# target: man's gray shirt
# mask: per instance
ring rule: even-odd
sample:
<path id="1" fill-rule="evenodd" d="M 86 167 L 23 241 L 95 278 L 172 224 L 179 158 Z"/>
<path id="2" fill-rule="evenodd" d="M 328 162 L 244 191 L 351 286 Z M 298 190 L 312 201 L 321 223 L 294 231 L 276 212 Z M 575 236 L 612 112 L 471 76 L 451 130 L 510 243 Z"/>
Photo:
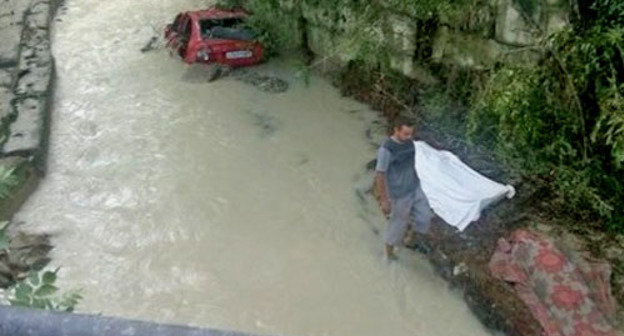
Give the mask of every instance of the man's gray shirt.
<path id="1" fill-rule="evenodd" d="M 419 184 L 419 180 L 415 170 L 415 150 L 413 141 L 409 140 L 405 142 L 400 143 L 388 137 L 382 144 L 378 151 L 377 160 L 376 171 L 385 173 L 386 177 L 386 185 L 391 198 L 396 200 L 407 195 L 411 192 L 415 191 Z"/>

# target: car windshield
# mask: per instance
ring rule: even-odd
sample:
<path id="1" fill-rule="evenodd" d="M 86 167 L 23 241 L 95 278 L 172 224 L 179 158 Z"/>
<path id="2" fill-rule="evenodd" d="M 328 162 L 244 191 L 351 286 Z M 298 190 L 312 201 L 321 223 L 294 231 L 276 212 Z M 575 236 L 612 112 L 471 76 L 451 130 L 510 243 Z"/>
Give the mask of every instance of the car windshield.
<path id="1" fill-rule="evenodd" d="M 200 25 L 201 31 L 204 36 L 209 34 L 212 29 L 216 27 L 229 28 L 242 28 L 244 25 L 244 20 L 241 18 L 227 18 L 223 19 L 206 19 L 200 20 Z"/>
<path id="2" fill-rule="evenodd" d="M 246 28 L 244 19 L 240 18 L 227 18 L 223 19 L 209 19 L 199 20 L 202 38 L 206 39 L 211 38 L 229 39 L 238 40 L 252 40 L 256 37 L 252 30 Z"/>

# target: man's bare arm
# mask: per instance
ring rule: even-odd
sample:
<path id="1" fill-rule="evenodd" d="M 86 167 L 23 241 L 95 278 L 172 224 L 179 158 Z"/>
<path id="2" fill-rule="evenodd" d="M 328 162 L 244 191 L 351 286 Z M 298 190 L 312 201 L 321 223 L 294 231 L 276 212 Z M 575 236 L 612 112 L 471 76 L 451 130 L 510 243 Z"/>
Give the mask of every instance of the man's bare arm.
<path id="1" fill-rule="evenodd" d="M 385 215 L 389 215 L 391 209 L 389 200 L 386 188 L 386 174 L 382 172 L 376 172 L 375 177 L 375 191 L 382 211 Z"/>

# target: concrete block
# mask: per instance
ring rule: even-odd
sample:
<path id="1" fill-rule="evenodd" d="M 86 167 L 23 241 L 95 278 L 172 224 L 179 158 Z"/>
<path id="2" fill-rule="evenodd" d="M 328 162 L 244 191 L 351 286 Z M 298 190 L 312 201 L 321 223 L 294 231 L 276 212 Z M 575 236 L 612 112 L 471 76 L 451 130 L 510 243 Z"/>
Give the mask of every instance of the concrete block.
<path id="1" fill-rule="evenodd" d="M 0 122 L 6 122 L 13 113 L 13 109 L 11 103 L 14 96 L 11 90 L 5 87 L 0 87 Z"/>
<path id="2" fill-rule="evenodd" d="M 47 97 L 41 98 L 28 98 L 16 103 L 16 119 L 10 126 L 9 135 L 7 140 L 3 147 L 3 152 L 8 155 L 21 155 L 25 156 L 38 155 L 42 155 L 47 137 L 47 112 L 48 104 Z"/>

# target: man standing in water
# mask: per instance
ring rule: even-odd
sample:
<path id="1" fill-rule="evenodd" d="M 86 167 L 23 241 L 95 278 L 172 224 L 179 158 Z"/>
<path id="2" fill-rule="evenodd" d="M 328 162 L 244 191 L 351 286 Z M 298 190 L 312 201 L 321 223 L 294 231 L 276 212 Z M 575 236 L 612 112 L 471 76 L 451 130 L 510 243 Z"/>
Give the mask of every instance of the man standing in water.
<path id="1" fill-rule="evenodd" d="M 415 169 L 415 150 L 412 138 L 414 131 L 414 126 L 412 122 L 406 119 L 399 118 L 393 124 L 392 135 L 384 141 L 378 151 L 375 179 L 376 190 L 379 203 L 383 213 L 389 220 L 384 236 L 386 247 L 386 256 L 390 259 L 397 259 L 394 250 L 403 240 L 408 228 L 417 233 L 424 234 L 428 232 L 432 215 L 427 199 L 422 190 Z M 415 222 L 410 221 L 411 214 L 414 214 Z"/>

